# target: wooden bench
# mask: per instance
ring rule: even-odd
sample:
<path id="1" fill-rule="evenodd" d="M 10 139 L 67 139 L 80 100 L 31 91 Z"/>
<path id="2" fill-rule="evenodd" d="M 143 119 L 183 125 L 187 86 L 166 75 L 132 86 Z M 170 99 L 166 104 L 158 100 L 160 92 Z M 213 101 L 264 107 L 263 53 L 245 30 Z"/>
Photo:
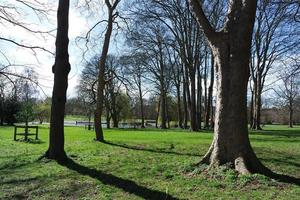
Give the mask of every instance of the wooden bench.
<path id="1" fill-rule="evenodd" d="M 28 140 L 28 136 L 35 135 L 35 139 L 38 140 L 38 126 L 21 126 L 17 125 L 19 126 L 15 126 L 14 131 L 14 141 L 18 140 L 17 139 L 17 135 L 21 135 L 24 136 L 24 140 L 26 141 Z M 31 133 L 30 130 L 31 129 L 35 129 L 35 133 Z M 18 129 L 23 129 L 23 131 L 22 132 L 18 132 Z"/>

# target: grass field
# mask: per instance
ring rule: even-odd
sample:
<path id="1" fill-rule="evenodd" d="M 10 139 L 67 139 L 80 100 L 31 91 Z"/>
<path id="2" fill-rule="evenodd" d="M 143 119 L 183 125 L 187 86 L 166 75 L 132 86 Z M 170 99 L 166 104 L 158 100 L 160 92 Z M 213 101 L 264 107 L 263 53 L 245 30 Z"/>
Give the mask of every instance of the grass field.
<path id="1" fill-rule="evenodd" d="M 145 199 L 251 199 L 300 199 L 300 187 L 292 184 L 281 183 L 260 175 L 244 176 L 239 176 L 233 171 L 225 168 L 212 172 L 204 172 L 200 169 L 195 169 L 191 166 L 198 161 L 208 148 L 212 139 L 212 132 L 206 132 L 192 133 L 179 130 L 170 130 L 166 131 L 149 129 L 144 131 L 132 130 L 105 130 L 105 137 L 108 142 L 104 144 L 93 141 L 94 133 L 88 131 L 81 127 L 66 127 L 66 144 L 65 148 L 68 155 L 73 161 L 63 165 L 47 160 L 36 161 L 47 150 L 48 142 L 48 128 L 40 127 L 40 140 L 31 142 L 13 141 L 13 127 L 0 127 L 0 199 Z M 250 138 L 255 151 L 264 164 L 277 172 L 300 178 L 300 127 L 289 129 L 283 126 L 266 126 L 264 131 L 252 132 Z"/>

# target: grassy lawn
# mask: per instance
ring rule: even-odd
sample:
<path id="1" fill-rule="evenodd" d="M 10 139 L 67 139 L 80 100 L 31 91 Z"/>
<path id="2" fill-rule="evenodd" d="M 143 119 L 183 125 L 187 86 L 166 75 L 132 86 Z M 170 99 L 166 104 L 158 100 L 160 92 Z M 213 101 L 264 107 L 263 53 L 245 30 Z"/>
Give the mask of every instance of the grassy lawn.
<path id="1" fill-rule="evenodd" d="M 47 150 L 48 142 L 48 130 L 45 126 L 40 128 L 40 140 L 36 142 L 13 141 L 13 127 L 0 127 L 0 199 L 142 199 L 146 198 L 151 199 L 185 199 L 299 199 L 300 193 L 300 187 L 292 184 L 278 182 L 260 175 L 246 176 L 237 176 L 234 171 L 225 169 L 215 172 L 203 172 L 190 166 L 198 161 L 208 148 L 212 139 L 212 133 L 204 132 L 194 133 L 172 130 L 167 131 L 148 129 L 144 131 L 130 130 L 105 130 L 105 137 L 108 143 L 104 144 L 93 141 L 94 133 L 86 130 L 82 127 L 66 127 L 66 152 L 73 161 L 65 165 L 61 165 L 53 161 L 46 160 L 36 161 Z M 264 131 L 252 132 L 250 138 L 255 151 L 264 164 L 277 172 L 300 178 L 300 127 L 289 129 L 283 126 L 266 126 Z"/>

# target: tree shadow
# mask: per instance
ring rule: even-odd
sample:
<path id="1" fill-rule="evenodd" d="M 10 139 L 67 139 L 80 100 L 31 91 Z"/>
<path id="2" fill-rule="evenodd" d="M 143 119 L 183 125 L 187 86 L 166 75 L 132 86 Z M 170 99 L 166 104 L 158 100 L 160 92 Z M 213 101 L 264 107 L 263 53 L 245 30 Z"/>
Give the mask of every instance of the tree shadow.
<path id="1" fill-rule="evenodd" d="M 250 135 L 256 135 L 273 136 L 280 136 L 290 138 L 295 138 L 300 137 L 300 130 L 298 129 L 293 129 L 289 130 L 257 130 L 259 131 L 254 130 L 250 130 Z"/>
<path id="2" fill-rule="evenodd" d="M 299 186 L 300 186 L 300 178 L 293 177 L 288 175 L 281 174 L 273 172 L 272 172 L 268 174 L 263 174 L 268 177 L 276 180 L 280 182 L 292 184 Z"/>
<path id="3" fill-rule="evenodd" d="M 165 149 L 152 149 L 136 146 L 132 146 L 122 143 L 115 143 L 107 141 L 102 142 L 105 144 L 107 144 L 113 146 L 115 146 L 128 149 L 135 150 L 151 152 L 156 153 L 169 154 L 185 156 L 193 156 L 198 157 L 202 156 L 202 155 L 190 153 L 183 153 L 171 151 Z M 170 148 L 175 148 L 171 146 L 173 145 L 171 144 Z"/>
<path id="4" fill-rule="evenodd" d="M 155 200 L 160 199 L 167 199 L 174 200 L 178 199 L 166 193 L 159 191 L 147 188 L 139 185 L 133 181 L 124 179 L 113 175 L 111 174 L 107 174 L 99 170 L 89 168 L 81 165 L 75 162 L 71 159 L 67 159 L 66 161 L 60 162 L 58 163 L 61 165 L 66 167 L 71 170 L 75 171 L 82 175 L 86 175 L 90 177 L 98 180 L 102 182 L 103 184 L 113 186 L 121 189 L 125 191 L 146 199 L 151 199 Z"/>
<path id="5" fill-rule="evenodd" d="M 46 142 L 39 139 L 35 139 L 29 138 L 26 140 L 24 138 L 20 138 L 22 139 L 18 139 L 14 141 L 18 142 L 22 142 L 32 144 L 42 144 Z"/>
<path id="6" fill-rule="evenodd" d="M 28 162 L 20 163 L 14 162 L 10 162 L 8 163 L 7 163 L 0 167 L 0 174 L 1 176 L 1 171 L 4 170 L 11 170 L 19 168 L 25 166 L 32 164 L 34 162 Z"/>

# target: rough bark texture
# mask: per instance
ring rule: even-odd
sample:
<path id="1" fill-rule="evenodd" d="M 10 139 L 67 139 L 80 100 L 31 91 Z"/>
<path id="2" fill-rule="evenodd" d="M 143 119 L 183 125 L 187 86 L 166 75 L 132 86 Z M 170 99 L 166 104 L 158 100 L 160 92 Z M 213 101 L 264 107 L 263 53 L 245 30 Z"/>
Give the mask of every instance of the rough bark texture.
<path id="1" fill-rule="evenodd" d="M 49 147 L 47 151 L 45 156 L 50 159 L 61 160 L 66 159 L 66 154 L 64 150 L 64 118 L 66 98 L 66 93 L 68 85 L 68 74 L 70 70 L 68 47 L 69 42 L 68 35 L 68 27 L 69 5 L 69 0 L 59 0 L 59 3 L 57 15 L 57 23 L 56 52 L 55 63 L 52 69 L 54 76 L 54 84 L 52 98 L 51 114 L 50 129 L 50 136 Z"/>
<path id="2" fill-rule="evenodd" d="M 217 166 L 229 163 L 240 173 L 244 174 L 249 173 L 270 173 L 270 170 L 263 166 L 256 156 L 250 144 L 247 126 L 247 86 L 249 75 L 249 61 L 251 42 L 251 37 L 253 29 L 256 7 L 256 1 L 248 0 L 243 0 L 229 1 L 230 7 L 228 13 L 228 19 L 222 31 L 217 33 L 212 27 L 204 14 L 200 3 L 196 0 L 190 0 L 189 2 L 192 10 L 199 24 L 203 29 L 212 49 L 215 63 L 217 94 L 214 135 L 214 138 L 211 146 L 201 163 L 206 163 L 212 166 Z"/>

